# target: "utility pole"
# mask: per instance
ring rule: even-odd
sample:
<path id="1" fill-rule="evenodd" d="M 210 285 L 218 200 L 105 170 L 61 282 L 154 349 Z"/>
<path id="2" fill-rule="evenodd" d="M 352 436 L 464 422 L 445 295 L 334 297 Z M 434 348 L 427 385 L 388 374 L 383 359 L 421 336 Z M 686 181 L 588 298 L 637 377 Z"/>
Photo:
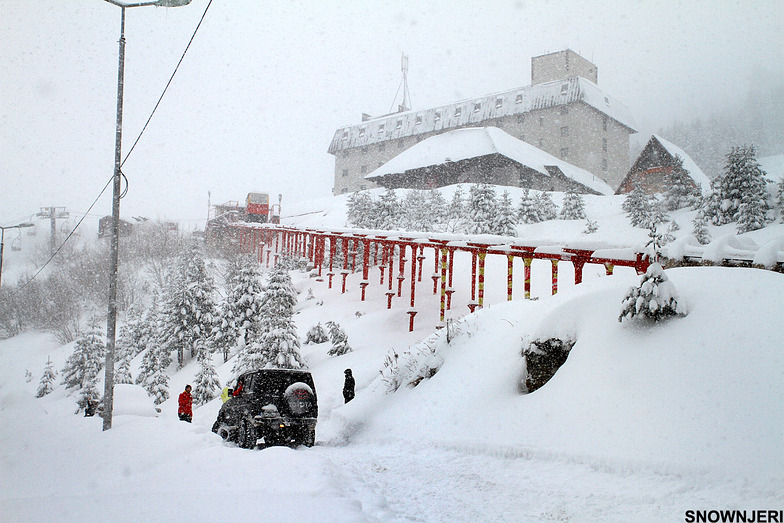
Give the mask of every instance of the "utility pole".
<path id="1" fill-rule="evenodd" d="M 49 218 L 51 227 L 50 244 L 50 251 L 54 252 L 56 248 L 57 226 L 56 221 L 59 219 L 65 219 L 69 218 L 69 212 L 65 210 L 65 207 L 58 207 L 53 206 L 49 207 L 41 207 L 36 216 L 40 218 Z"/>

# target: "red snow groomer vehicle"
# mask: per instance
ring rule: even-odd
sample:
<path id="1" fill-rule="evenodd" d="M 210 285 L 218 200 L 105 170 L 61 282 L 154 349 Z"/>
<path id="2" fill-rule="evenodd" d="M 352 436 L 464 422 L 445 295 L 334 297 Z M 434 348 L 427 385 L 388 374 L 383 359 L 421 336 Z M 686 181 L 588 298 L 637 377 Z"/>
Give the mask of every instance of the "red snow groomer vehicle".
<path id="1" fill-rule="evenodd" d="M 246 221 L 260 223 L 280 223 L 280 200 L 278 204 L 270 204 L 269 195 L 265 193 L 251 192 L 247 194 L 245 211 L 246 215 Z"/>

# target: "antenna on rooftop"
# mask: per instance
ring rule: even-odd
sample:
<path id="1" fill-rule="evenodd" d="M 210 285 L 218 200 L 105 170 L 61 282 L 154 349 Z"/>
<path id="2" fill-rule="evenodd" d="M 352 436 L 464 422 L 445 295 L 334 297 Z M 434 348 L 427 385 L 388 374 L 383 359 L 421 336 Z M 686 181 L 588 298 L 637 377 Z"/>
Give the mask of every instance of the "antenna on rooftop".
<path id="1" fill-rule="evenodd" d="M 402 78 L 400 86 L 399 86 L 390 108 L 390 114 L 392 111 L 402 86 L 403 94 L 403 98 L 401 103 L 398 107 L 398 112 L 403 112 L 411 109 L 410 96 L 407 79 L 408 67 L 408 56 L 403 53 L 401 57 L 401 66 Z"/>

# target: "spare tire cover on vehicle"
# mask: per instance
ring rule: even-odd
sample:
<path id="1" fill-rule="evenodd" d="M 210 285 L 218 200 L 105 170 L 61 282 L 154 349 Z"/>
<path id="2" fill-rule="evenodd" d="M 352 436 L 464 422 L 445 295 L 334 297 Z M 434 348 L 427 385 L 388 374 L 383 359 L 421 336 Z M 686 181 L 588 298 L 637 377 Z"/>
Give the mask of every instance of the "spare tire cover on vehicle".
<path id="1" fill-rule="evenodd" d="M 312 408 L 315 396 L 312 388 L 304 382 L 297 382 L 292 384 L 285 390 L 284 397 L 291 412 L 296 415 L 302 415 L 306 413 Z"/>

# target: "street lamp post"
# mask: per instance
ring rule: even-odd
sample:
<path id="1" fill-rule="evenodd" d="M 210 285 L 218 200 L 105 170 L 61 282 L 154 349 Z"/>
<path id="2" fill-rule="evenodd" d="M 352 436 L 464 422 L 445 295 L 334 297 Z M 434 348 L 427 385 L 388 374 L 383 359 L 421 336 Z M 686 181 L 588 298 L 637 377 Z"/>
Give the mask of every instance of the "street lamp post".
<path id="1" fill-rule="evenodd" d="M 125 28 L 125 8 L 145 6 L 175 7 L 187 5 L 192 0 L 160 0 L 138 1 L 104 0 L 109 3 L 121 7 L 121 18 L 119 50 L 116 126 L 115 159 L 113 186 L 111 237 L 110 255 L 108 309 L 107 318 L 107 334 L 105 368 L 105 382 L 103 424 L 103 431 L 111 429 L 112 419 L 114 383 L 114 366 L 116 327 L 116 305 L 118 278 L 119 230 L 120 195 L 121 191 L 121 165 L 123 90 L 124 86 Z"/>
<path id="2" fill-rule="evenodd" d="M 4 233 L 6 229 L 19 229 L 23 228 L 34 227 L 34 223 L 23 223 L 16 225 L 12 226 L 0 227 L 0 284 L 1 286 L 2 270 L 3 261 L 4 239 Z"/>

